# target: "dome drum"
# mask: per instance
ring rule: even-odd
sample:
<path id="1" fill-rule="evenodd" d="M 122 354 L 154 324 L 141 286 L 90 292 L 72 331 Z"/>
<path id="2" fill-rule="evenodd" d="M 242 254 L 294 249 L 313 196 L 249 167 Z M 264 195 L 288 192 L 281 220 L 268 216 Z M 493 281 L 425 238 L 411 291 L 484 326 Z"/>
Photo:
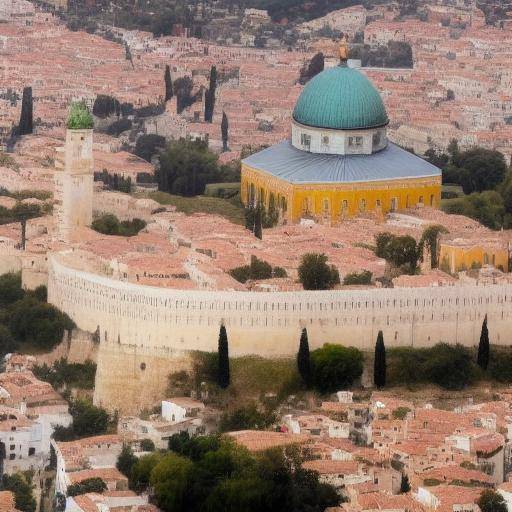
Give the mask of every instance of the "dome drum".
<path id="1" fill-rule="evenodd" d="M 355 154 L 368 155 L 384 149 L 387 145 L 387 139 L 386 128 L 375 128 L 360 130 L 337 130 L 316 128 L 303 125 L 293 120 L 292 123 L 292 142 L 293 146 L 300 150 L 320 154 L 331 154 L 346 155 Z"/>

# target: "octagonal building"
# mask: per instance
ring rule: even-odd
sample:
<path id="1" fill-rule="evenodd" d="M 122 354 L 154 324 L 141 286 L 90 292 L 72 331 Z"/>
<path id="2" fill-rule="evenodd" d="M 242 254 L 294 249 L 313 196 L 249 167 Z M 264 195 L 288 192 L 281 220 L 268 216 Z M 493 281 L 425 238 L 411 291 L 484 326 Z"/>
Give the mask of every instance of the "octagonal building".
<path id="1" fill-rule="evenodd" d="M 334 225 L 347 218 L 366 212 L 382 214 L 416 206 L 439 207 L 441 192 L 441 170 L 422 159 L 390 142 L 387 137 L 388 116 L 379 92 L 365 75 L 342 62 L 339 66 L 324 70 L 306 85 L 295 106 L 292 117 L 291 138 L 250 156 L 242 161 L 241 201 L 247 206 L 261 204 L 268 210 L 273 209 L 279 212 L 281 220 L 294 223 L 306 218 Z"/>

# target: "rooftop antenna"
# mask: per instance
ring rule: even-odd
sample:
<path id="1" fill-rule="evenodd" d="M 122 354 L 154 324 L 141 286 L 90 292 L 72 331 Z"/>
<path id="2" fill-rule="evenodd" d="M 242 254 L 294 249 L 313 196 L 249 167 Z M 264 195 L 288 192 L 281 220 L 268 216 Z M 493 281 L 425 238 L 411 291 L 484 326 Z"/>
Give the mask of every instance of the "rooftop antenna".
<path id="1" fill-rule="evenodd" d="M 343 36 L 340 42 L 339 49 L 340 66 L 346 66 L 348 61 L 349 49 L 348 40 L 346 35 L 343 35 Z"/>

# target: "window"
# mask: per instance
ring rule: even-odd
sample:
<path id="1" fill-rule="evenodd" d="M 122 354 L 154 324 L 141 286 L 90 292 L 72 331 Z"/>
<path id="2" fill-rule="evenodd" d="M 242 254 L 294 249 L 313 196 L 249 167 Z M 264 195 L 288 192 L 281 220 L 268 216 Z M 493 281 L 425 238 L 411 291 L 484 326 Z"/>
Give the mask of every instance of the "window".
<path id="1" fill-rule="evenodd" d="M 376 132 L 375 134 L 374 132 L 372 139 L 372 143 L 374 148 L 380 145 L 381 141 L 381 132 Z"/>
<path id="2" fill-rule="evenodd" d="M 11 453 L 9 456 L 9 460 L 15 460 L 16 455 L 14 454 L 16 453 Z"/>
<path id="3" fill-rule="evenodd" d="M 303 133 L 301 135 L 301 145 L 306 148 L 309 149 L 311 145 L 311 136 L 307 134 Z"/>
<path id="4" fill-rule="evenodd" d="M 148 433 L 148 430 L 146 426 L 142 426 L 141 428 L 141 432 L 145 434 Z"/>
<path id="5" fill-rule="evenodd" d="M 434 197 L 433 193 L 430 197 L 430 206 L 433 206 L 434 204 Z"/>
<path id="6" fill-rule="evenodd" d="M 365 199 L 361 199 L 360 204 L 360 209 L 362 212 L 366 210 L 366 201 Z"/>
<path id="7" fill-rule="evenodd" d="M 34 447 L 30 447 L 28 453 L 29 456 L 31 456 L 35 454 L 35 449 Z"/>
<path id="8" fill-rule="evenodd" d="M 381 201 L 382 200 L 378 199 L 376 201 L 376 208 L 380 208 L 381 206 Z"/>
<path id="9" fill-rule="evenodd" d="M 348 202 L 347 200 L 343 200 L 342 203 L 342 208 L 343 210 L 347 210 L 348 208 Z"/>
<path id="10" fill-rule="evenodd" d="M 361 136 L 352 136 L 354 137 L 349 137 L 348 142 L 349 140 L 349 146 L 352 147 L 358 147 L 363 145 L 363 137 Z"/>
<path id="11" fill-rule="evenodd" d="M 419 199 L 419 204 L 423 204 L 424 201 L 423 196 L 420 196 Z"/>
<path id="12" fill-rule="evenodd" d="M 322 137 L 322 144 L 325 145 L 329 145 L 330 139 L 328 138 L 330 137 L 325 135 L 323 136 Z"/>
<path id="13" fill-rule="evenodd" d="M 325 212 L 329 211 L 329 201 L 328 199 L 324 199 L 323 204 L 323 208 Z"/>
<path id="14" fill-rule="evenodd" d="M 15 445 L 10 445 L 10 449 L 11 451 L 15 450 Z"/>

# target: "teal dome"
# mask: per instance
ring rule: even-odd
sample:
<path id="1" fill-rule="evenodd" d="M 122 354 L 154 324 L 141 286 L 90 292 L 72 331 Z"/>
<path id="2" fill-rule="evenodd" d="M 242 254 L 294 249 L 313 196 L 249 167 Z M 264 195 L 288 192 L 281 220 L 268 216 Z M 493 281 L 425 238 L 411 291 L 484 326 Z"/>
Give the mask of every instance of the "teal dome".
<path id="1" fill-rule="evenodd" d="M 293 114 L 293 119 L 300 124 L 320 128 L 342 130 L 373 128 L 386 125 L 389 120 L 383 102 L 379 93 L 367 77 L 355 69 L 342 66 L 337 66 L 323 71 L 307 83 L 297 102 Z"/>

